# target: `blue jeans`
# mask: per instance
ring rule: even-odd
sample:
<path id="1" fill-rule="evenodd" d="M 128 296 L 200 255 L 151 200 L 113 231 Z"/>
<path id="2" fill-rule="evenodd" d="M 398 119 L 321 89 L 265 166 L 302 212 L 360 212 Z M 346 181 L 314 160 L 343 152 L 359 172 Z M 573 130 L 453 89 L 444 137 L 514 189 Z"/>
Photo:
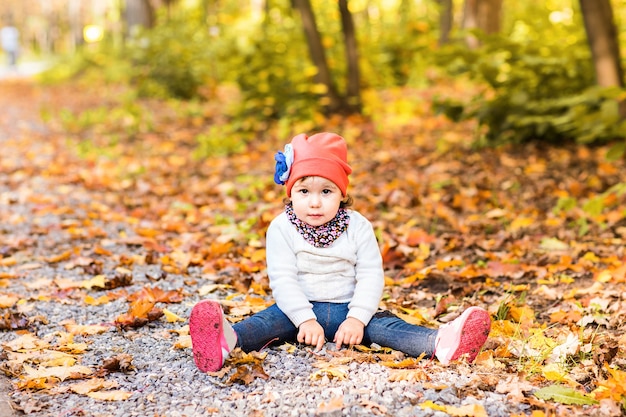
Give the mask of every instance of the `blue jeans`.
<path id="1" fill-rule="evenodd" d="M 364 330 L 363 344 L 368 346 L 373 343 L 396 350 L 401 351 L 410 356 L 417 357 L 424 353 L 429 357 L 434 354 L 435 342 L 437 330 L 409 324 L 386 310 L 375 314 Z M 275 304 L 232 326 L 238 337 L 237 344 L 244 352 L 258 351 L 267 345 L 275 343 L 296 342 L 298 330 L 286 315 Z M 348 303 L 312 302 L 314 312 L 320 325 L 324 328 L 326 341 L 333 341 L 334 336 L 340 325 L 346 318 L 348 311 Z"/>

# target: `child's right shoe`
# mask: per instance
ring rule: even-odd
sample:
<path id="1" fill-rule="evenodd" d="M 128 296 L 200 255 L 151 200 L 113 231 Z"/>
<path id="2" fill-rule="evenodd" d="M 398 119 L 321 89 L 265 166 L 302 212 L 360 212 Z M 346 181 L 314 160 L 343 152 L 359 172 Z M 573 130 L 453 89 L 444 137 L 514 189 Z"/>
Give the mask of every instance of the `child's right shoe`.
<path id="1" fill-rule="evenodd" d="M 224 316 L 223 311 L 219 303 L 209 300 L 205 300 L 198 303 L 193 307 L 189 320 L 189 329 L 192 342 L 193 355 L 196 366 L 203 372 L 214 372 L 221 369 L 230 352 L 232 351 L 236 344 L 237 338 L 236 334 L 231 326 L 226 320 Z"/>
<path id="2" fill-rule="evenodd" d="M 488 312 L 481 308 L 477 307 L 471 307 L 466 310 L 456 319 L 444 325 L 439 328 L 435 344 L 435 355 L 442 364 L 446 365 L 466 354 L 468 362 L 472 362 L 478 354 L 485 342 L 489 334 L 491 326 L 491 319 Z"/>

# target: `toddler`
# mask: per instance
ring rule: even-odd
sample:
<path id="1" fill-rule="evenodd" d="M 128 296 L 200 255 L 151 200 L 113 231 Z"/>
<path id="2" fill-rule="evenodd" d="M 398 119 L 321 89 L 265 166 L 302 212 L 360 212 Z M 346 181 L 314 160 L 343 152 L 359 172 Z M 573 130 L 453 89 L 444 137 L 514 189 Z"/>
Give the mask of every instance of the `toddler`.
<path id="1" fill-rule="evenodd" d="M 338 347 L 374 343 L 397 350 L 414 357 L 424 354 L 436 358 L 443 364 L 465 357 L 472 362 L 486 340 L 491 326 L 490 315 L 483 309 L 474 306 L 466 309 L 458 318 L 436 330 L 410 324 L 387 311 L 378 311 L 384 285 L 384 277 L 382 259 L 373 229 L 369 221 L 357 211 L 348 209 L 352 201 L 347 191 L 351 169 L 347 162 L 347 146 L 343 137 L 333 133 L 320 133 L 308 137 L 304 134 L 296 135 L 283 151 L 276 154 L 275 182 L 286 187 L 287 203 L 284 211 L 271 222 L 266 235 L 267 270 L 275 304 L 235 324 L 228 323 L 219 302 L 204 299 L 193 307 L 189 321 L 194 360 L 202 372 L 219 370 L 235 346 L 247 352 L 261 349 L 269 343 L 300 342 L 320 350 L 328 339 Z"/>

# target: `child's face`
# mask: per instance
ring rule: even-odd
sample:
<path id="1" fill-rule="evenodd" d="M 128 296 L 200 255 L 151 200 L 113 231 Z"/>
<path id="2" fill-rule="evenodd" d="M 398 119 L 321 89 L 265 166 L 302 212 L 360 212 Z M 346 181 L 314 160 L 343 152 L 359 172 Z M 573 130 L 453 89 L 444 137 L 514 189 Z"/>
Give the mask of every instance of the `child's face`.
<path id="1" fill-rule="evenodd" d="M 343 198 L 341 191 L 333 182 L 325 178 L 317 176 L 310 176 L 299 180 L 295 183 L 291 191 L 291 199 L 296 217 L 300 220 L 312 226 L 320 226 L 330 221 L 336 216 Z"/>

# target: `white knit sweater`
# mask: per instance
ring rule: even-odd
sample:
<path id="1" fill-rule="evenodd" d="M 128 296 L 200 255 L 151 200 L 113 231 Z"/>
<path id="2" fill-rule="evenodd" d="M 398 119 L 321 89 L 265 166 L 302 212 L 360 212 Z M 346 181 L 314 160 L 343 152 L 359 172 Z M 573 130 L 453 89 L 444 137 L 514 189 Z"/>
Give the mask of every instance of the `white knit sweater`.
<path id="1" fill-rule="evenodd" d="M 342 303 L 349 303 L 348 317 L 353 317 L 367 325 L 378 307 L 384 286 L 384 276 L 380 251 L 370 222 L 358 212 L 349 210 L 350 220 L 347 230 L 328 248 L 317 248 L 305 241 L 284 213 L 276 217 L 269 226 L 266 238 L 267 266 L 271 289 L 277 305 L 290 319 L 296 327 L 305 321 L 316 318 L 311 305 L 311 301 Z"/>

